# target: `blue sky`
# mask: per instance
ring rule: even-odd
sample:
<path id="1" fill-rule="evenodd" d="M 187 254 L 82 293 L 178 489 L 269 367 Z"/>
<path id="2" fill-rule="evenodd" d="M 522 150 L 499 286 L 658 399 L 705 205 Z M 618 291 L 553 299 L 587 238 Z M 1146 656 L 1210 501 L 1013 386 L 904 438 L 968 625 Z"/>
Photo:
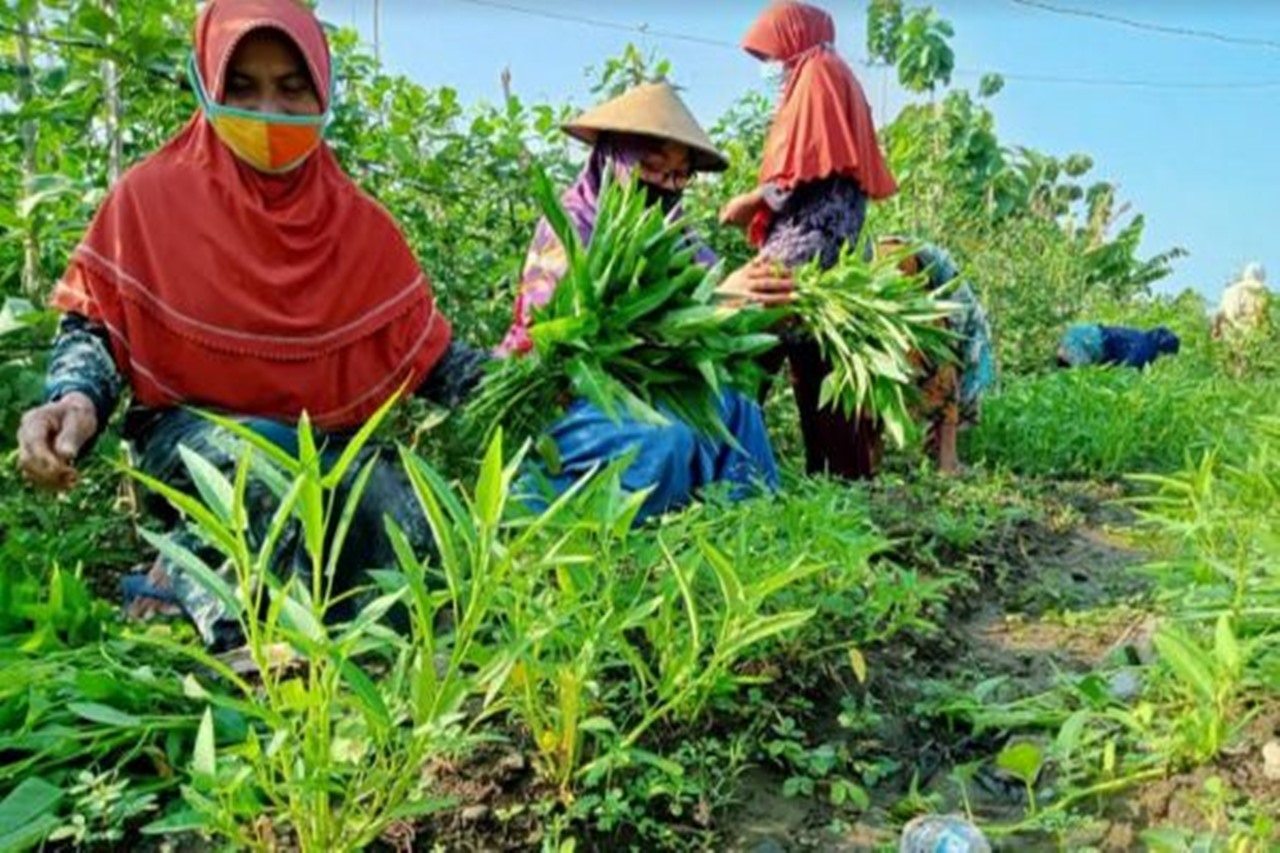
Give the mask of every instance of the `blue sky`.
<path id="1" fill-rule="evenodd" d="M 1195 287 L 1213 298 L 1247 260 L 1262 260 L 1275 281 L 1280 265 L 1280 50 L 1170 36 L 1040 11 L 1009 0 L 937 0 L 932 5 L 955 26 L 956 85 L 973 87 L 980 72 L 1200 85 L 1272 82 L 1274 87 L 1248 89 L 1166 88 L 1053 84 L 1011 79 L 992 103 L 1001 140 L 1060 155 L 1083 151 L 1095 159 L 1093 177 L 1118 183 L 1122 199 L 1147 216 L 1146 254 L 1176 245 L 1189 251 L 1163 289 Z M 460 0 L 382 0 L 381 53 L 386 66 L 428 86 L 454 86 L 465 100 L 498 100 L 501 69 L 510 66 L 515 91 L 527 101 L 590 103 L 585 68 L 621 51 L 629 40 L 669 57 L 691 107 L 707 125 L 745 90 L 762 87 L 758 64 L 736 49 L 544 18 Z M 508 0 L 524 8 L 736 43 L 766 0 L 656 0 L 608 3 L 588 0 Z M 1156 23 L 1280 42 L 1280 0 L 1057 0 L 1052 5 L 1105 12 Z M 853 61 L 865 59 L 865 3 L 858 0 L 814 0 L 835 15 L 841 52 Z M 372 42 L 372 0 L 320 0 L 319 13 L 333 23 L 356 26 Z M 906 100 L 881 71 L 857 68 L 880 121 L 892 116 Z"/>

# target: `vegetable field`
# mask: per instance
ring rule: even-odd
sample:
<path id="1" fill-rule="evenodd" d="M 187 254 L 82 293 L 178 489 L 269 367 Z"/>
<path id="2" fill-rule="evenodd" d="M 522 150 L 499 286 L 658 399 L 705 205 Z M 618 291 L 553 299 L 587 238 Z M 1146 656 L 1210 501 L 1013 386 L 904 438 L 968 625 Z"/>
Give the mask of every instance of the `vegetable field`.
<path id="1" fill-rule="evenodd" d="M 615 465 L 533 514 L 512 500 L 522 461 L 541 455 L 531 423 L 566 392 L 613 386 L 627 405 L 687 406 L 692 420 L 717 428 L 711 388 L 751 373 L 750 351 L 679 352 L 675 325 L 614 338 L 618 304 L 649 311 L 643 264 L 591 307 L 593 247 L 574 246 L 583 281 L 552 304 L 536 344 L 560 373 L 496 375 L 534 400 L 515 412 L 510 393 L 492 393 L 471 411 L 440 412 L 419 400 L 384 409 L 339 460 L 323 463 L 304 420 L 295 457 L 256 437 L 234 480 L 190 461 L 198 495 L 173 493 L 137 474 L 114 421 L 65 496 L 35 492 L 17 474 L 14 435 L 22 411 L 39 402 L 56 316 L 42 306 L 110 183 L 176 131 L 195 109 L 184 75 L 194 5 L 180 0 L 26 0 L 0 3 L 0 621 L 0 850 L 895 850 L 903 824 L 923 813 L 965 814 L 999 850 L 1265 851 L 1280 845 L 1280 323 L 1244 349 L 1211 339 L 1207 305 L 1198 294 L 1152 295 L 1182 252 L 1137 256 L 1143 226 L 1084 154 L 1038 153 L 996 135 L 1001 80 L 951 87 L 950 29 L 933 11 L 882 0 L 867 4 L 868 52 L 918 97 L 880 132 L 902 192 L 869 211 L 871 235 L 903 234 L 947 247 L 993 319 L 1001 380 L 961 442 L 962 473 L 944 477 L 928 462 L 898 386 L 858 385 L 853 368 L 828 394 L 842 400 L 889 399 L 899 442 L 872 483 L 807 477 L 791 393 L 777 382 L 764 410 L 784 478 L 779 493 L 736 503 L 713 488 L 687 509 L 631 526 L 644 496 L 622 492 Z M 528 102 L 510 85 L 501 102 L 471 104 L 385 71 L 350 30 L 334 30 L 338 110 L 328 138 L 345 169 L 396 217 L 460 337 L 488 349 L 502 340 L 534 223 L 580 164 L 582 152 L 557 130 L 572 106 Z M 396 557 L 347 616 L 325 577 L 343 543 L 343 476 L 367 476 L 359 447 L 374 441 L 403 466 L 437 547 L 423 555 L 395 528 Z M 118 583 L 162 552 L 200 578 L 238 620 L 248 644 L 235 659 L 208 653 L 185 621 L 124 619 Z M 742 236 L 715 224 L 720 204 L 752 186 L 772 103 L 750 92 L 710 126 L 732 167 L 691 187 L 684 202 L 691 224 L 731 267 L 753 254 Z M 1057 335 L 1077 320 L 1173 327 L 1183 351 L 1144 370 L 1050 370 Z M 616 222 L 657 246 L 687 279 L 664 294 L 703 334 L 762 331 L 713 309 L 674 233 L 619 187 Z M 246 542 L 246 483 L 257 477 L 282 496 L 279 525 L 297 521 L 313 572 L 304 584 L 271 575 L 274 540 Z M 800 290 L 812 315 L 837 324 L 868 293 L 901 304 L 903 328 L 934 319 L 879 268 L 852 265 L 825 297 Z M 156 530 L 139 505 L 158 491 L 227 559 L 221 574 Z M 662 348 L 675 379 L 650 400 L 632 396 L 626 368 L 580 357 L 616 346 L 615 355 Z M 633 47 L 593 69 L 592 99 L 681 69 Z"/>

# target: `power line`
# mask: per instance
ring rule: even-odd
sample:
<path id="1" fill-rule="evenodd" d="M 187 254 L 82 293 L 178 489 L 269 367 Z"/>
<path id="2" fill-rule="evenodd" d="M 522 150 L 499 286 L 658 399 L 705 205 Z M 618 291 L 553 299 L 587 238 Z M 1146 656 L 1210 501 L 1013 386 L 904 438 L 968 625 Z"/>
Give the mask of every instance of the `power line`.
<path id="1" fill-rule="evenodd" d="M 454 0 L 466 4 L 505 10 L 552 20 L 576 23 L 600 28 L 633 33 L 671 40 L 675 40 L 737 50 L 740 46 L 728 41 L 664 30 L 650 28 L 647 24 L 634 25 L 530 8 L 497 0 Z"/>
<path id="2" fill-rule="evenodd" d="M 981 77 L 992 73 L 1009 81 L 1041 84 L 1167 90 L 1214 91 L 1248 91 L 1267 90 L 1280 88 L 1280 80 L 1206 82 L 1202 81 L 1163 81 L 1136 79 L 1061 76 L 1045 74 L 995 71 L 967 68 L 955 68 L 954 73 L 961 76 Z"/>
<path id="3" fill-rule="evenodd" d="M 1041 84 L 1167 90 L 1218 91 L 1250 91 L 1280 88 L 1280 80 L 1211 82 L 1199 81 L 1166 81 L 1135 79 L 1075 77 L 1030 73 L 1000 71 L 991 69 L 956 68 L 955 73 L 962 76 L 980 77 L 994 73 L 1009 81 Z M 732 42 L 684 33 L 650 28 L 647 24 L 636 25 L 532 8 L 503 0 L 453 0 L 459 3 L 503 10 L 545 19 L 698 44 L 739 51 L 740 46 Z M 885 66 L 854 60 L 862 68 L 881 68 Z M 1011 0 L 1036 5 L 1036 0 Z"/>
<path id="4" fill-rule="evenodd" d="M 1040 0 L 1008 0 L 1014 4 L 1056 14 L 1101 21 L 1140 30 L 1173 36 L 1206 40 L 1231 45 L 1280 50 L 1280 41 L 1269 39 L 1229 35 L 1210 30 L 1154 23 L 1096 11 L 1058 5 Z"/>

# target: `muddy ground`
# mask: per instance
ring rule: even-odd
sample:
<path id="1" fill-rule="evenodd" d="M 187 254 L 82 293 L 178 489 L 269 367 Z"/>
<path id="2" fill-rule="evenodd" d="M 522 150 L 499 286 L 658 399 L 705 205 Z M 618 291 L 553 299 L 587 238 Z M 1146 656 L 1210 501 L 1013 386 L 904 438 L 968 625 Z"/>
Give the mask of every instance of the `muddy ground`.
<path id="1" fill-rule="evenodd" d="M 1151 638 L 1157 623 L 1145 606 L 1149 586 L 1141 570 L 1151 558 L 1133 543 L 1134 516 L 1119 503 L 1116 491 L 1086 484 L 1066 485 L 1051 500 L 1067 502 L 1069 522 L 1024 520 L 992 530 L 973 551 L 952 556 L 981 564 L 982 584 L 954 610 L 942 633 L 913 645 L 881 649 L 869 656 L 870 691 L 884 703 L 886 725 L 870 741 L 909 769 L 872 791 L 873 806 L 848 826 L 832 825 L 836 812 L 823 800 L 799 801 L 781 796 L 782 776 L 763 767 L 743 777 L 740 808 L 725 819 L 734 828 L 730 849 L 755 853 L 808 849 L 838 851 L 897 849 L 898 831 L 914 796 L 932 797 L 935 811 L 962 813 L 965 805 L 952 771 L 979 762 L 966 789 L 969 805 L 981 825 L 1016 825 L 1027 813 L 1023 785 L 992 770 L 990 760 L 1007 741 L 994 732 L 936 731 L 931 720 L 913 718 L 912 711 L 930 683 L 964 684 L 999 679 L 998 695 L 1005 701 L 1040 694 L 1065 677 L 1152 659 Z M 1263 746 L 1280 735 L 1280 707 L 1274 703 L 1247 726 L 1237 744 L 1211 765 L 1144 784 L 1097 801 L 1096 819 L 1052 837 L 1033 834 L 994 834 L 990 842 L 995 850 L 1093 849 L 1113 852 L 1144 849 L 1138 834 L 1159 825 L 1201 831 L 1213 828 L 1203 805 L 1203 781 L 1216 775 L 1236 791 L 1280 815 L 1280 785 L 1264 776 Z M 1111 689 L 1135 692 L 1141 687 L 1135 675 L 1111 678 Z"/>
<path id="2" fill-rule="evenodd" d="M 949 617 L 940 632 L 868 651 L 869 682 L 859 687 L 846 678 L 833 681 L 828 695 L 812 695 L 814 712 L 803 724 L 810 736 L 855 739 L 849 746 L 900 768 L 871 789 L 872 806 L 853 819 L 822 797 L 784 797 L 785 772 L 760 762 L 739 775 L 733 805 L 723 812 L 689 816 L 713 849 L 771 853 L 794 850 L 842 851 L 896 849 L 899 827 L 924 798 L 937 811 L 962 811 L 963 802 L 953 774 L 957 767 L 976 766 L 964 793 L 983 826 L 1017 824 L 1027 813 L 1024 786 L 992 769 L 991 760 L 1006 742 L 998 732 L 938 726 L 938 720 L 913 713 L 933 685 L 962 685 L 1002 678 L 997 694 L 1006 700 L 1043 693 L 1065 676 L 1149 658 L 1154 621 L 1145 606 L 1148 586 L 1139 570 L 1150 558 L 1130 541 L 1131 515 L 1115 502 L 1118 492 L 1089 485 L 1066 485 L 1048 498 L 1060 511 L 1037 517 L 1017 517 L 988 529 L 972 547 L 932 549 L 931 560 L 965 566 L 979 581 L 949 604 Z M 1261 748 L 1278 733 L 1280 710 L 1255 718 L 1238 745 L 1211 766 L 1144 785 L 1096 802 L 1096 818 L 1057 835 L 993 834 L 996 850 L 1089 849 L 1112 851 L 1140 849 L 1139 832 L 1154 826 L 1207 827 L 1200 796 L 1204 780 L 1215 773 L 1239 791 L 1280 806 L 1276 784 L 1263 778 Z M 397 840 L 401 849 L 500 850 L 537 849 L 544 841 L 529 806 L 553 793 L 539 789 L 526 758 L 508 747 L 468 761 L 464 767 L 441 767 L 435 776 L 444 793 L 468 804 Z M 880 722 L 874 730 L 849 734 L 836 721 L 843 693 L 853 689 L 875 697 Z M 911 512 L 895 504 L 895 511 L 879 521 L 890 534 Z M 613 845 L 580 840 L 578 849 L 609 849 Z M 1141 686 L 1121 678 L 1113 689 L 1135 691 Z M 896 500 L 891 492 L 872 499 L 888 506 Z M 913 540 L 904 534 L 900 548 L 910 550 Z"/>

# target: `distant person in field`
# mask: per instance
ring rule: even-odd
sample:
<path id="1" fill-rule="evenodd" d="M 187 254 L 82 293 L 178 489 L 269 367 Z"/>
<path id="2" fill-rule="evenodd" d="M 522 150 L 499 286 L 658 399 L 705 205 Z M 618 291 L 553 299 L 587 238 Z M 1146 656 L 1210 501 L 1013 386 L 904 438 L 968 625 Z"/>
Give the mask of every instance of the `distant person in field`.
<path id="1" fill-rule="evenodd" d="M 533 480 L 559 494 L 591 470 L 633 451 L 636 456 L 622 478 L 622 486 L 631 491 L 651 489 L 637 520 L 686 504 L 700 488 L 716 482 L 730 483 L 733 495 L 749 495 L 760 485 L 776 489 L 778 474 L 759 405 L 734 391 L 722 396 L 720 415 L 739 446 L 709 439 L 672 415 L 669 425 L 644 423 L 625 416 L 618 423 L 585 399 L 573 402 L 565 416 L 549 430 L 560 460 L 558 473 L 526 477 L 521 488 L 534 506 L 549 495 L 535 487 Z M 635 175 L 651 205 L 659 205 L 671 215 L 678 215 L 683 192 L 698 171 L 722 171 L 728 164 L 670 85 L 664 82 L 641 85 L 587 112 L 565 126 L 566 133 L 592 146 L 588 161 L 561 200 L 585 244 L 590 241 L 595 223 L 598 198 L 607 169 L 623 180 Z M 568 267 L 565 250 L 545 219 L 537 225 L 516 299 L 513 323 L 497 352 L 503 356 L 519 357 L 533 349 L 529 333 L 534 308 L 548 302 Z M 758 265 L 737 270 L 722 282 L 722 290 L 753 293 L 758 302 L 782 301 L 791 285 Z M 711 266 L 717 259 L 712 251 L 690 234 L 698 244 L 698 262 Z"/>
<path id="2" fill-rule="evenodd" d="M 900 236 L 877 240 L 876 253 L 883 256 L 906 251 L 899 268 L 907 275 L 924 275 L 927 287 L 934 293 L 946 288 L 945 300 L 958 306 L 942 323 L 954 336 L 953 347 L 954 361 L 940 364 L 930 362 L 917 352 L 911 357 L 919 372 L 918 387 L 920 392 L 917 414 L 927 423 L 926 448 L 941 472 L 953 473 L 959 470 L 958 435 L 962 428 L 975 424 L 980 420 L 982 395 L 995 383 L 996 373 L 990 323 L 973 287 L 959 278 L 959 271 L 948 253 L 937 245 L 923 244 L 911 250 L 912 244 Z"/>
<path id="3" fill-rule="evenodd" d="M 334 107 L 331 56 L 323 28 L 311 11 L 294 0 L 210 0 L 199 13 L 190 75 L 200 108 L 175 138 L 132 170 L 111 190 L 52 295 L 52 305 L 64 312 L 49 368 L 45 403 L 25 414 L 19 431 L 20 467 L 35 485 L 68 489 L 77 482 L 76 462 L 103 430 L 124 390 L 132 397 L 122 428 L 142 471 L 188 494 L 196 491 L 178 448 L 196 452 L 230 478 L 246 448 L 234 435 L 184 408 L 216 409 L 295 453 L 295 425 L 305 412 L 318 428 L 326 456 L 340 452 L 347 437 L 401 388 L 455 406 L 476 381 L 483 355 L 455 341 L 424 273 L 392 218 L 346 176 L 323 137 Z M 389 460 L 376 463 L 339 562 L 337 586 L 342 590 L 364 583 L 364 570 L 395 564 L 383 523 L 389 514 L 421 553 L 431 547 L 429 531 L 401 469 Z M 126 579 L 126 598 L 140 617 L 175 605 L 191 616 L 206 643 L 221 648 L 240 640 L 219 601 L 163 556 L 149 572 Z M 184 546 L 215 568 L 223 558 L 190 533 L 164 502 L 149 498 L 147 506 L 175 531 Z M 260 542 L 277 499 L 256 480 L 248 490 L 251 543 Z M 287 528 L 278 543 L 276 569 L 285 574 L 307 571 L 299 529 Z"/>
<path id="4" fill-rule="evenodd" d="M 1089 324 L 1079 324 L 1069 327 L 1062 337 L 1057 350 L 1058 367 L 1079 367 L 1093 365 L 1116 365 L 1143 369 L 1163 355 L 1178 354 L 1181 345 L 1179 337 L 1164 325 L 1150 330 Z"/>
<path id="5" fill-rule="evenodd" d="M 1258 263 L 1250 263 L 1243 269 L 1240 279 L 1225 289 L 1213 319 L 1213 337 L 1232 341 L 1246 338 L 1266 329 L 1270 319 L 1270 294 L 1266 286 L 1266 275 L 1263 266 Z"/>
<path id="6" fill-rule="evenodd" d="M 857 245 L 870 201 L 893 196 L 897 188 L 877 141 L 871 110 L 862 88 L 849 66 L 834 50 L 836 35 L 832 16 L 817 7 L 797 2 L 781 2 L 771 5 L 752 26 L 741 43 L 750 56 L 775 67 L 781 80 L 780 101 L 766 141 L 756 189 L 731 199 L 720 212 L 721 223 L 746 228 L 750 242 L 760 250 L 755 263 L 767 267 L 778 264 L 789 270 L 817 259 L 825 269 L 835 264 L 843 247 Z M 846 418 L 840 411 L 819 407 L 821 382 L 829 370 L 812 338 L 789 331 L 775 361 L 776 369 L 789 360 L 804 442 L 808 472 L 855 478 L 870 477 L 877 465 L 878 447 L 867 439 L 877 432 L 868 418 Z"/>

